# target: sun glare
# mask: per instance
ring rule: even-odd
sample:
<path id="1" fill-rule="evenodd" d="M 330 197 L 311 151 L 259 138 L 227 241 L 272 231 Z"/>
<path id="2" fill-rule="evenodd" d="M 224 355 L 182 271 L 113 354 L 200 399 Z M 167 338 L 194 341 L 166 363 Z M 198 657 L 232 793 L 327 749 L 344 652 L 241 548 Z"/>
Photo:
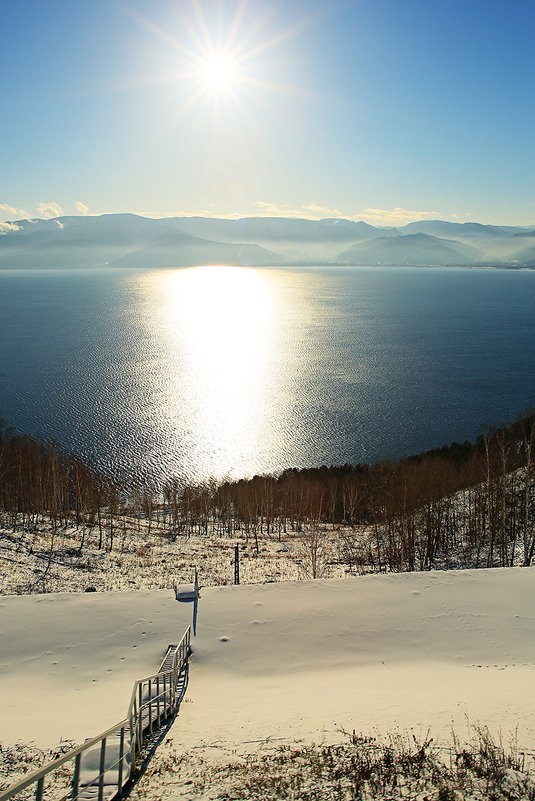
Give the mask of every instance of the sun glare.
<path id="1" fill-rule="evenodd" d="M 217 55 L 212 57 L 205 63 L 203 71 L 205 84 L 209 89 L 221 90 L 225 89 L 231 85 L 235 74 L 234 66 L 230 60 L 224 56 Z"/>
<path id="2" fill-rule="evenodd" d="M 268 386 L 274 370 L 280 371 L 273 356 L 278 329 L 275 297 L 269 275 L 242 267 L 212 265 L 179 270 L 148 271 L 140 280 L 146 289 L 149 308 L 159 310 L 161 323 L 154 334 L 156 352 L 169 354 L 169 368 L 162 380 L 162 403 L 170 417 L 185 415 L 189 428 L 183 432 L 178 448 L 207 476 L 223 476 L 238 465 L 243 472 L 251 471 L 261 441 L 272 447 L 263 427 L 270 412 Z"/>
<path id="3" fill-rule="evenodd" d="M 312 18 L 308 16 L 281 29 L 275 27 L 269 22 L 271 14 L 265 16 L 262 4 L 244 2 L 215 4 L 221 10 L 221 14 L 204 13 L 202 0 L 191 0 L 191 2 L 171 4 L 177 6 L 176 19 L 171 18 L 163 27 L 129 8 L 129 13 L 164 43 L 165 49 L 157 60 L 158 67 L 155 73 L 147 76 L 142 72 L 142 83 L 165 83 L 172 87 L 169 119 L 163 121 L 163 126 L 155 126 L 156 136 L 166 134 L 168 128 L 183 124 L 183 116 L 192 112 L 210 115 L 210 123 L 206 130 L 219 139 L 220 125 L 237 123 L 244 137 L 263 135 L 263 127 L 258 124 L 257 115 L 260 100 L 267 100 L 274 91 L 286 96 L 289 90 L 286 80 L 280 84 L 271 76 L 274 55 L 267 55 L 273 49 L 278 49 L 281 42 L 291 38 L 304 26 L 308 25 Z M 169 31 L 174 29 L 178 30 L 176 36 Z M 277 62 L 276 75 L 281 71 Z"/>

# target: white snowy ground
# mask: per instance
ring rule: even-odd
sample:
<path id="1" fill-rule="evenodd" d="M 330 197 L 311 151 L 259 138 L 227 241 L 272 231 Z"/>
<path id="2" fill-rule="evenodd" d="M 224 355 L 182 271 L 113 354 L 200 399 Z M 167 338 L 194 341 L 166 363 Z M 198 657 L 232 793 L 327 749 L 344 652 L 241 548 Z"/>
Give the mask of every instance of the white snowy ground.
<path id="1" fill-rule="evenodd" d="M 0 744 L 5 745 L 20 741 L 42 748 L 55 747 L 62 738 L 81 743 L 125 718 L 134 680 L 156 673 L 169 643 L 178 642 L 191 619 L 191 605 L 176 603 L 172 591 L 158 591 L 94 593 L 64 593 L 23 596 L 0 596 Z"/>
<path id="2" fill-rule="evenodd" d="M 517 568 L 473 571 L 417 573 L 239 587 L 210 588 L 203 591 L 188 694 L 192 703 L 184 704 L 173 730 L 175 748 L 211 744 L 231 746 L 272 737 L 332 742 L 340 739 L 339 728 L 361 732 L 399 728 L 448 737 L 453 726 L 461 736 L 466 732 L 466 722 L 487 724 L 492 731 L 501 730 L 506 737 L 518 727 L 519 742 L 535 747 L 535 573 L 533 569 Z"/>
<path id="3" fill-rule="evenodd" d="M 82 551 L 80 547 L 81 532 L 73 527 L 59 529 L 54 533 L 51 526 L 41 522 L 38 532 L 18 529 L 14 532 L 0 526 L 0 595 L 14 595 L 36 593 L 82 592 L 89 586 L 93 586 L 100 592 L 150 590 L 169 588 L 191 580 L 194 565 L 198 566 L 204 585 L 230 585 L 234 578 L 233 562 L 235 545 L 240 547 L 240 576 L 242 584 L 287 580 L 297 580 L 308 575 L 298 563 L 303 561 L 299 554 L 300 537 L 295 531 L 279 537 L 260 536 L 258 554 L 252 537 L 247 540 L 242 531 L 233 537 L 219 536 L 211 530 L 209 535 L 170 538 L 165 529 L 153 527 L 150 537 L 142 520 L 139 531 L 135 519 L 129 518 L 125 531 L 117 527 L 114 549 L 110 552 L 97 546 L 99 533 L 94 530 L 86 536 Z M 325 577 L 341 578 L 350 567 L 339 558 L 338 532 L 330 532 L 332 562 L 322 564 Z"/>
<path id="4" fill-rule="evenodd" d="M 255 750 L 254 742 L 271 738 L 333 742 L 342 739 L 340 728 L 366 733 L 406 729 L 448 738 L 452 728 L 463 738 L 468 722 L 486 724 L 494 732 L 501 731 L 505 741 L 518 726 L 518 743 L 533 750 L 535 742 L 535 568 L 503 569 L 378 575 L 332 580 L 206 588 L 201 591 L 198 625 L 187 695 L 171 733 L 174 750 Z M 180 636 L 191 618 L 192 605 L 176 603 L 170 591 L 6 596 L 0 598 L 0 742 L 5 744 L 20 740 L 44 747 L 56 744 L 61 737 L 81 741 L 120 720 L 126 712 L 133 681 L 156 670 L 168 644 Z"/>

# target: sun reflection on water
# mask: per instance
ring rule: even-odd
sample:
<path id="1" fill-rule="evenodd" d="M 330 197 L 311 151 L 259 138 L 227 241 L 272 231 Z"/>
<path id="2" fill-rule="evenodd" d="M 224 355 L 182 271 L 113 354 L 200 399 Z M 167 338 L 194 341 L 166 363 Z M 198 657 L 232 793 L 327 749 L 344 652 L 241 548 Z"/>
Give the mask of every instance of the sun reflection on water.
<path id="1" fill-rule="evenodd" d="M 180 449 L 180 461 L 195 465 L 195 472 L 208 476 L 241 475 L 255 462 L 259 439 L 266 434 L 265 423 L 268 401 L 268 385 L 271 381 L 275 352 L 277 305 L 274 298 L 272 285 L 260 271 L 240 267 L 207 266 L 186 269 L 145 273 L 141 278 L 145 285 L 143 294 L 154 311 L 150 316 L 150 337 L 154 354 L 165 363 L 167 375 L 155 378 L 160 387 L 155 403 L 158 413 L 163 410 L 162 425 L 176 431 L 177 421 L 184 421 L 179 442 L 169 442 L 169 447 Z"/>

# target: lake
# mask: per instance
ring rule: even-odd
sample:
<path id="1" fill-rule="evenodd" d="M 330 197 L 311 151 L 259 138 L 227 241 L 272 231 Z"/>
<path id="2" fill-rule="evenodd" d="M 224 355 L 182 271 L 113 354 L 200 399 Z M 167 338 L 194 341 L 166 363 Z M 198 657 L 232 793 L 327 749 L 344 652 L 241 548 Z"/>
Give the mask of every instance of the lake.
<path id="1" fill-rule="evenodd" d="M 160 481 L 172 475 L 195 481 L 211 478 L 243 477 L 295 467 L 392 459 L 480 434 L 482 425 L 506 422 L 535 405 L 535 271 L 404 268 L 279 268 L 257 269 L 213 266 L 179 270 L 0 271 L 0 413 L 18 431 L 55 439 L 67 450 L 85 458 L 110 475 L 124 477 L 139 475 Z"/>

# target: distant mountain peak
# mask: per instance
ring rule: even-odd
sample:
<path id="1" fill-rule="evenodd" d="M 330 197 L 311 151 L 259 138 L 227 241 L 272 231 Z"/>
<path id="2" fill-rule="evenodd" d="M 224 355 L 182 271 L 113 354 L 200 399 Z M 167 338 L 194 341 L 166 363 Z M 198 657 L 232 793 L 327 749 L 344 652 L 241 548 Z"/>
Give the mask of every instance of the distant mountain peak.
<path id="1" fill-rule="evenodd" d="M 535 231 L 519 226 L 491 226 L 473 222 L 456 222 L 440 220 L 420 220 L 399 228 L 374 226 L 364 221 L 335 217 L 318 220 L 286 217 L 244 217 L 239 219 L 188 217 L 153 218 L 126 212 L 117 214 L 63 216 L 54 218 L 12 221 L 0 237 L 0 269 L 100 266 L 111 264 L 119 266 L 186 266 L 195 264 L 224 262 L 257 266 L 272 264 L 361 264 L 470 265 L 489 262 L 494 265 L 533 266 L 534 259 L 530 244 Z"/>

